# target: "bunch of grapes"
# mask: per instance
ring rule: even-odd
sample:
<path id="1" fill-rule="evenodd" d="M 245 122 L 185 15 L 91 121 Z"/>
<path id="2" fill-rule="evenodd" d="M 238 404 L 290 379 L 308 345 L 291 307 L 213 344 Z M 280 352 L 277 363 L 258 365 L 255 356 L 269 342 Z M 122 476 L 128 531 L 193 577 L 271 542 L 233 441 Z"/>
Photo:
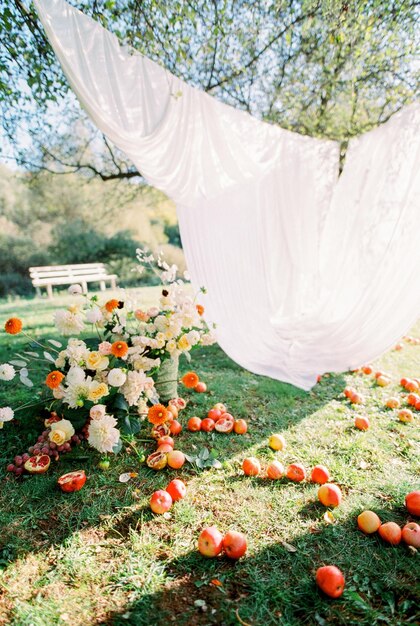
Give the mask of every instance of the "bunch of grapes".
<path id="1" fill-rule="evenodd" d="M 69 441 L 61 445 L 58 445 L 48 439 L 51 428 L 46 428 L 39 437 L 35 445 L 29 447 L 27 452 L 21 455 L 15 456 L 14 461 L 7 466 L 7 471 L 19 476 L 24 473 L 24 463 L 32 456 L 43 455 L 47 455 L 56 461 L 60 459 L 60 454 L 64 454 L 70 452 L 73 446 L 79 445 L 86 436 L 84 432 L 73 435 Z"/>

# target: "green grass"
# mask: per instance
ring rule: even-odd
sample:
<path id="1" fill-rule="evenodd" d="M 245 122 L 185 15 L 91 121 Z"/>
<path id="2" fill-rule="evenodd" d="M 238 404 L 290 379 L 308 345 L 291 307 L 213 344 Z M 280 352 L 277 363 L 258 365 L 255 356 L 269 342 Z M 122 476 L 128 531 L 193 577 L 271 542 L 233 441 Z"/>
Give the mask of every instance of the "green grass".
<path id="1" fill-rule="evenodd" d="M 177 474 L 188 482 L 188 496 L 173 507 L 170 517 L 154 516 L 147 505 L 152 491 L 164 487 L 177 473 L 164 471 L 156 473 L 137 463 L 133 455 L 123 453 L 113 460 L 109 472 L 101 472 L 96 466 L 99 456 L 90 450 L 87 460 L 63 459 L 44 476 L 27 476 L 19 480 L 5 474 L 5 467 L 15 454 L 23 452 L 43 428 L 39 422 L 21 417 L 0 431 L 0 623 L 21 626 L 124 624 L 151 626 L 175 623 L 179 625 L 235 625 L 243 622 L 255 626 L 418 624 L 419 586 L 419 556 L 403 545 L 393 547 L 383 544 L 378 536 L 366 537 L 355 528 L 355 516 L 365 508 L 375 509 L 383 521 L 405 522 L 404 494 L 419 486 L 419 426 L 398 423 L 394 412 L 383 409 L 384 398 L 401 392 L 397 384 L 385 389 L 374 387 L 371 377 L 347 374 L 327 376 L 309 393 L 240 369 L 217 346 L 194 353 L 192 366 L 208 384 L 208 394 L 183 394 L 190 399 L 182 421 L 193 415 L 202 415 L 217 401 L 227 402 L 231 413 L 249 420 L 249 434 L 244 436 L 182 432 L 177 446 L 193 456 L 204 447 L 215 450 L 223 468 L 201 471 L 187 465 Z M 239 466 L 245 455 L 256 455 L 264 462 L 277 457 L 284 465 L 297 460 L 309 468 L 317 463 L 327 464 L 344 494 L 344 501 L 333 513 L 336 523 L 327 525 L 313 485 L 243 477 Z M 196 541 L 201 528 L 214 523 L 223 531 L 233 527 L 246 533 L 250 547 L 246 557 L 234 564 L 225 558 L 205 559 L 196 552 Z M 65 296 L 53 301 L 23 301 L 0 304 L 1 321 L 16 313 L 39 335 L 53 336 L 52 309 L 68 301 Z M 400 352 L 392 351 L 376 362 L 374 367 L 387 369 L 397 381 L 401 375 L 420 375 L 420 347 L 407 346 Z M 322 596 L 314 585 L 314 573 L 321 564 L 335 563 L 346 574 L 347 588 L 341 599 L 333 601 Z M 357 410 L 370 416 L 371 429 L 364 433 L 351 427 L 355 411 L 342 400 L 341 391 L 348 382 L 364 393 L 368 402 Z M 89 480 L 81 492 L 66 495 L 57 490 L 56 481 L 59 474 L 84 466 Z M 28 396 L 28 390 L 2 385 L 0 407 Z M 273 453 L 266 444 L 271 432 L 283 432 L 288 444 L 285 452 Z M 10 359 L 16 345 L 1 337 L 0 362 Z M 120 472 L 138 470 L 138 477 L 125 485 L 118 482 Z M 152 303 L 156 291 L 140 291 L 146 302 Z M 420 335 L 420 323 L 412 333 Z"/>

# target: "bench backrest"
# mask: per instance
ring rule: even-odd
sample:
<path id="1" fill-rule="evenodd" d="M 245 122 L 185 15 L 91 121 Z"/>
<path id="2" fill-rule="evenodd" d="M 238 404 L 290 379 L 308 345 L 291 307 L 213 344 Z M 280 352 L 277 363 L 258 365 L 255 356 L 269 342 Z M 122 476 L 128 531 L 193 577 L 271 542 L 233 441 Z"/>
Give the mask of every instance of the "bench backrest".
<path id="1" fill-rule="evenodd" d="M 89 264 L 80 264 L 53 266 L 33 267 L 29 268 L 30 277 L 33 279 L 58 278 L 72 278 L 77 279 L 83 277 L 87 277 L 97 275 L 106 275 L 106 269 L 104 263 L 93 263 Z"/>

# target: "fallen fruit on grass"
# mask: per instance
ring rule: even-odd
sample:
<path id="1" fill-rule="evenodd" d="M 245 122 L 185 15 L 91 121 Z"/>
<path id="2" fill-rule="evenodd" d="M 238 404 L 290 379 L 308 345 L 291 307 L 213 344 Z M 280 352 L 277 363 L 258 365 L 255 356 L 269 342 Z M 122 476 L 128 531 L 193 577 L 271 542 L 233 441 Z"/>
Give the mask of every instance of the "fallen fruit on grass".
<path id="1" fill-rule="evenodd" d="M 156 439 L 160 439 L 162 437 L 170 434 L 173 422 L 171 422 L 170 425 L 168 423 L 164 423 L 153 427 L 151 431 L 151 436 Z"/>
<path id="2" fill-rule="evenodd" d="M 182 410 L 186 408 L 187 403 L 186 403 L 185 399 L 184 399 L 180 397 L 176 397 L 178 398 L 171 399 L 168 404 L 176 406 L 178 410 Z"/>
<path id="3" fill-rule="evenodd" d="M 188 422 L 187 425 L 187 429 L 192 432 L 196 432 L 201 430 L 201 426 L 202 420 L 198 417 L 191 417 Z"/>
<path id="4" fill-rule="evenodd" d="M 162 470 L 167 464 L 167 454 L 163 452 L 156 451 L 148 456 L 146 460 L 146 464 L 147 464 L 149 468 L 156 470 Z"/>
<path id="5" fill-rule="evenodd" d="M 405 386 L 405 389 L 410 392 L 418 392 L 419 390 L 419 385 L 416 380 L 408 379 Z"/>
<path id="6" fill-rule="evenodd" d="M 282 478 L 285 472 L 283 465 L 278 461 L 275 460 L 270 463 L 267 467 L 267 475 L 269 479 L 276 480 Z"/>
<path id="7" fill-rule="evenodd" d="M 171 496 L 169 492 L 165 490 L 158 490 L 152 494 L 150 501 L 150 506 L 152 511 L 157 514 L 162 514 L 166 512 L 171 508 L 173 501 Z"/>
<path id="8" fill-rule="evenodd" d="M 245 434 L 247 431 L 247 423 L 244 419 L 239 419 L 234 422 L 234 426 L 233 429 L 236 434 Z"/>
<path id="9" fill-rule="evenodd" d="M 391 521 L 392 522 L 387 522 L 381 525 L 378 530 L 379 534 L 383 540 L 393 545 L 397 545 L 401 542 L 402 532 L 400 527 L 396 523 Z"/>
<path id="10" fill-rule="evenodd" d="M 170 427 L 169 431 L 172 435 L 176 435 L 180 433 L 182 429 L 182 426 L 180 422 L 176 420 L 173 420 L 170 425 Z"/>
<path id="11" fill-rule="evenodd" d="M 102 471 L 106 471 L 109 469 L 110 465 L 110 461 L 107 459 L 103 459 L 98 462 L 98 468 L 102 470 Z"/>
<path id="12" fill-rule="evenodd" d="M 357 429 L 365 431 L 369 429 L 370 424 L 368 418 L 363 416 L 356 416 L 354 422 L 354 424 Z"/>
<path id="13" fill-rule="evenodd" d="M 214 557 L 218 555 L 222 551 L 223 545 L 223 536 L 219 530 L 214 526 L 206 528 L 200 533 L 198 540 L 198 549 L 201 554 L 207 557 Z"/>
<path id="14" fill-rule="evenodd" d="M 244 459 L 242 464 L 242 468 L 246 476 L 256 476 L 260 473 L 261 469 L 261 466 L 259 460 L 254 457 L 249 457 Z"/>
<path id="15" fill-rule="evenodd" d="M 420 397 L 418 394 L 414 393 L 409 393 L 406 399 L 407 399 L 407 403 L 412 406 L 415 406 L 419 401 L 420 403 Z"/>
<path id="16" fill-rule="evenodd" d="M 402 530 L 402 540 L 408 545 L 412 546 L 416 548 L 420 548 L 420 526 L 414 522 L 410 522 L 405 525 Z"/>
<path id="17" fill-rule="evenodd" d="M 311 476 L 311 481 L 320 484 L 324 484 L 328 482 L 330 478 L 330 476 L 328 468 L 322 465 L 317 465 L 312 469 Z"/>
<path id="18" fill-rule="evenodd" d="M 296 482 L 302 482 L 306 477 L 306 471 L 302 464 L 296 463 L 288 465 L 286 474 L 289 479 Z"/>
<path id="19" fill-rule="evenodd" d="M 220 411 L 221 413 L 222 414 L 226 412 L 227 410 L 227 406 L 222 403 L 216 403 L 213 407 L 213 409 L 216 409 Z"/>
<path id="20" fill-rule="evenodd" d="M 224 536 L 223 541 L 223 549 L 227 556 L 232 559 L 238 559 L 242 557 L 245 553 L 247 549 L 247 541 L 245 535 L 239 531 L 231 530 Z"/>
<path id="21" fill-rule="evenodd" d="M 361 369 L 364 374 L 368 375 L 372 374 L 373 370 L 371 366 L 363 366 Z"/>
<path id="22" fill-rule="evenodd" d="M 404 423 L 412 423 L 414 420 L 414 416 L 411 410 L 409 409 L 401 409 L 398 413 L 398 420 Z"/>
<path id="23" fill-rule="evenodd" d="M 405 500 L 405 504 L 407 509 L 410 514 L 416 516 L 420 516 L 420 490 L 416 490 L 406 495 Z"/>
<path id="24" fill-rule="evenodd" d="M 218 432 L 224 433 L 228 433 L 232 432 L 234 425 L 234 419 L 232 418 L 226 418 L 222 416 L 216 423 L 215 426 L 215 430 Z M 223 414 L 226 415 L 230 415 L 228 414 Z"/>
<path id="25" fill-rule="evenodd" d="M 222 414 L 222 411 L 219 409 L 213 408 L 207 412 L 207 418 L 211 419 L 216 422 L 217 420 L 221 418 Z"/>
<path id="26" fill-rule="evenodd" d="M 198 393 L 205 393 L 207 390 L 207 385 L 203 382 L 201 381 L 195 386 L 194 391 L 196 391 Z"/>
<path id="27" fill-rule="evenodd" d="M 357 521 L 359 529 L 363 531 L 366 534 L 371 534 L 377 531 L 381 525 L 381 521 L 378 515 L 372 511 L 368 510 L 365 510 L 358 516 Z"/>
<path id="28" fill-rule="evenodd" d="M 185 497 L 187 489 L 185 483 L 179 479 L 175 479 L 170 482 L 166 488 L 166 490 L 169 494 L 174 502 L 175 502 Z"/>
<path id="29" fill-rule="evenodd" d="M 185 456 L 183 452 L 178 450 L 171 450 L 167 455 L 167 465 L 173 469 L 179 469 L 184 465 L 185 461 Z"/>
<path id="30" fill-rule="evenodd" d="M 364 401 L 364 397 L 360 394 L 356 392 L 351 395 L 349 399 L 352 404 L 362 404 Z"/>
<path id="31" fill-rule="evenodd" d="M 348 386 L 347 388 L 346 386 L 343 392 L 343 393 L 346 398 L 350 399 L 351 396 L 355 393 L 356 393 L 356 389 L 352 387 Z"/>
<path id="32" fill-rule="evenodd" d="M 175 443 L 173 438 L 168 435 L 166 435 L 162 437 L 157 441 L 158 446 L 160 446 L 164 444 L 168 444 L 169 445 L 173 448 Z"/>
<path id="33" fill-rule="evenodd" d="M 394 397 L 391 397 L 387 399 L 386 403 L 386 407 L 391 409 L 395 409 L 400 407 L 400 401 L 398 398 Z"/>
<path id="34" fill-rule="evenodd" d="M 269 447 L 276 451 L 282 450 L 286 447 L 286 443 L 285 439 L 281 434 L 275 433 L 276 434 L 272 434 L 269 438 L 269 442 L 268 443 Z"/>
<path id="35" fill-rule="evenodd" d="M 201 430 L 205 432 L 211 432 L 214 430 L 215 426 L 215 422 L 212 418 L 206 418 L 201 421 Z"/>
<path id="36" fill-rule="evenodd" d="M 57 482 L 62 491 L 67 493 L 72 492 L 79 491 L 83 487 L 86 482 L 87 477 L 84 470 L 80 470 L 64 474 L 60 477 Z"/>
<path id="37" fill-rule="evenodd" d="M 339 506 L 342 500 L 342 494 L 341 490 L 337 485 L 330 483 L 325 483 L 319 488 L 318 493 L 318 499 L 324 506 L 333 507 Z"/>
<path id="38" fill-rule="evenodd" d="M 381 375 L 376 378 L 376 380 L 377 384 L 382 387 L 388 386 L 391 382 L 392 382 L 390 378 L 384 375 Z"/>
<path id="39" fill-rule="evenodd" d="M 159 452 L 168 453 L 173 450 L 173 446 L 167 443 L 165 443 L 158 446 L 156 451 Z"/>
<path id="40" fill-rule="evenodd" d="M 51 461 L 49 456 L 45 454 L 40 455 L 32 456 L 24 463 L 24 469 L 30 473 L 44 473 L 48 470 Z"/>
<path id="41" fill-rule="evenodd" d="M 333 598 L 337 598 L 341 596 L 344 590 L 345 584 L 345 579 L 343 573 L 335 566 L 324 566 L 317 569 L 316 576 L 316 582 L 319 588 L 327 595 Z"/>
<path id="42" fill-rule="evenodd" d="M 177 419 L 178 417 L 179 412 L 177 407 L 174 405 L 169 404 L 167 408 L 168 416 L 168 420 L 171 421 L 173 420 L 171 419 Z"/>

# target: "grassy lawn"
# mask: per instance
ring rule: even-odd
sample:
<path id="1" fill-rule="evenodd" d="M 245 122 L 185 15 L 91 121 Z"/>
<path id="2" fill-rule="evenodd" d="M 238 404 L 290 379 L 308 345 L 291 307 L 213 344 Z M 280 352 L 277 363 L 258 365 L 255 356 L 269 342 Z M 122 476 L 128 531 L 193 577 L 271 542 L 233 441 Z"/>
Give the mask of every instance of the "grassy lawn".
<path id="1" fill-rule="evenodd" d="M 177 448 L 194 455 L 204 447 L 215 450 L 223 468 L 201 471 L 188 464 L 180 471 L 156 472 L 138 464 L 134 455 L 120 453 L 106 473 L 97 468 L 98 453 L 77 448 L 78 458 L 64 458 L 44 476 L 26 476 L 19 480 L 5 474 L 6 464 L 36 441 L 42 423 L 20 417 L 0 430 L 0 624 L 23 626 L 122 624 L 153 626 L 175 623 L 179 626 L 248 624 L 258 626 L 419 624 L 419 556 L 404 545 L 395 547 L 382 543 L 378 535 L 366 537 L 356 527 L 355 517 L 365 508 L 374 509 L 384 521 L 394 520 L 402 526 L 408 518 L 403 504 L 405 493 L 419 487 L 420 441 L 418 425 L 398 423 L 394 412 L 383 408 L 386 397 L 401 394 L 397 382 L 402 375 L 420 376 L 420 346 L 405 345 L 402 351 L 390 351 L 373 365 L 392 374 L 395 383 L 385 389 L 374 386 L 372 377 L 355 374 L 329 375 L 309 393 L 248 372 L 235 365 L 217 346 L 194 353 L 192 366 L 209 387 L 208 394 L 182 394 L 190 401 L 180 420 L 205 413 L 216 402 L 225 402 L 234 415 L 249 420 L 249 432 L 246 436 L 181 432 Z M 326 464 L 345 495 L 342 505 L 333 511 L 334 524 L 324 520 L 325 508 L 317 502 L 315 485 L 243 477 L 240 467 L 242 458 L 252 455 L 264 462 L 277 457 L 283 464 L 299 461 L 309 468 L 318 463 Z M 235 563 L 223 558 L 205 559 L 196 550 L 197 536 L 202 528 L 215 523 L 222 532 L 234 527 L 248 535 L 248 556 Z M 36 300 L 0 304 L 1 324 L 12 314 L 20 316 L 37 335 L 53 337 L 52 310 L 70 300 L 64 295 L 52 301 Z M 187 482 L 187 498 L 175 504 L 167 518 L 153 515 L 149 507 L 150 494 L 177 475 Z M 346 591 L 339 600 L 328 600 L 317 591 L 313 574 L 321 564 L 336 564 L 346 575 Z M 369 415 L 371 427 L 366 433 L 353 429 L 355 410 L 342 399 L 344 384 L 351 384 L 366 396 L 366 404 L 356 412 Z M 55 487 L 58 475 L 82 467 L 87 471 L 88 481 L 82 492 L 63 494 Z M 0 405 L 15 404 L 17 398 L 30 398 L 34 392 L 2 383 Z M 288 442 L 286 451 L 275 453 L 266 445 L 271 432 L 282 432 Z M 10 359 L 17 345 L 1 334 L 0 363 Z M 145 304 L 152 303 L 158 291 L 154 288 L 139 291 Z M 137 470 L 138 477 L 123 485 L 118 480 L 120 473 Z M 411 333 L 420 336 L 420 322 Z M 147 451 L 154 446 L 139 442 Z M 183 361 L 183 372 L 192 367 Z"/>

